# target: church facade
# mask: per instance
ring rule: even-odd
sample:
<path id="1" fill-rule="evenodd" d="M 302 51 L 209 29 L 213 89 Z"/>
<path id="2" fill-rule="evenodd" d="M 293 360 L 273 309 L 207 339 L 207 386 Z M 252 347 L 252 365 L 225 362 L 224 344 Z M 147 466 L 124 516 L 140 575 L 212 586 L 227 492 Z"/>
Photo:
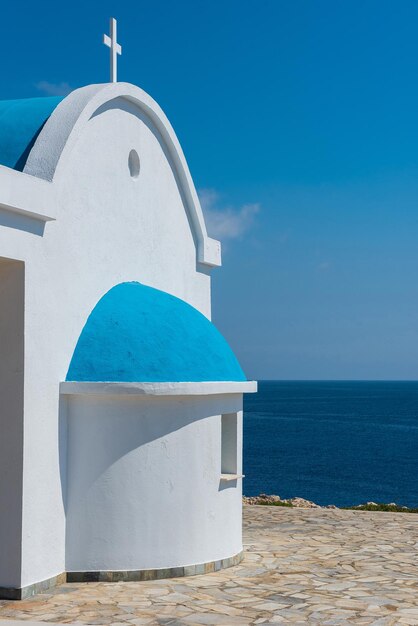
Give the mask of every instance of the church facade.
<path id="1" fill-rule="evenodd" d="M 171 125 L 155 101 L 139 88 L 123 82 L 83 87 L 64 98 L 42 98 L 0 102 L 0 597 L 20 599 L 66 580 L 139 580 L 204 573 L 238 563 L 242 553 L 241 514 L 242 476 L 242 393 L 256 391 L 256 383 L 247 380 L 228 344 L 211 322 L 211 270 L 220 265 L 220 243 L 207 236 L 203 215 L 184 155 Z"/>

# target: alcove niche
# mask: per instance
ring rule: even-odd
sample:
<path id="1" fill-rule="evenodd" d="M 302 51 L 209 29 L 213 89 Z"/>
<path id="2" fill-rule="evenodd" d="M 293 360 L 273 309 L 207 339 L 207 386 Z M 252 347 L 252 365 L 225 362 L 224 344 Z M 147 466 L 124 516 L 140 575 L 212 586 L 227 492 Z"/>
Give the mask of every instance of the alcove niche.
<path id="1" fill-rule="evenodd" d="M 3 582 L 2 577 L 8 575 L 11 579 L 18 580 L 19 572 L 17 554 L 21 553 L 21 539 L 20 535 L 22 514 L 23 432 L 24 384 L 24 277 L 25 267 L 23 262 L 0 257 L 0 433 L 0 511 L 9 513 L 0 516 L 0 536 L 9 538 L 0 544 L 0 587 Z"/>

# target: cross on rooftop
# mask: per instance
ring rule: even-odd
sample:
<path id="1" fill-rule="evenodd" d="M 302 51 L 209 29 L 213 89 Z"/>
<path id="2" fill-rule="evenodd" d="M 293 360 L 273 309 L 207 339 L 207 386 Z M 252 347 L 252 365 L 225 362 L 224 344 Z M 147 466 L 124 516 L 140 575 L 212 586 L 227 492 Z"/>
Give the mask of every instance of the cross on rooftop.
<path id="1" fill-rule="evenodd" d="M 103 34 L 103 43 L 110 48 L 110 82 L 117 82 L 117 54 L 122 55 L 122 49 L 117 40 L 117 22 L 115 18 L 110 18 L 110 36 Z"/>

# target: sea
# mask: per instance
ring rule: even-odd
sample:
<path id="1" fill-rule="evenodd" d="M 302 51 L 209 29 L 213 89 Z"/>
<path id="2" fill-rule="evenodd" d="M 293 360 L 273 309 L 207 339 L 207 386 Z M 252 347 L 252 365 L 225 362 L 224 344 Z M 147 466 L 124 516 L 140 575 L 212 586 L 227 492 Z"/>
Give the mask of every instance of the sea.
<path id="1" fill-rule="evenodd" d="M 282 498 L 299 496 L 323 505 L 350 506 L 371 501 L 381 503 L 395 503 L 401 506 L 418 507 L 418 382 L 308 382 L 260 381 L 258 394 L 246 394 L 244 402 L 244 470 L 243 493 L 248 496 L 263 493 L 278 495 Z"/>

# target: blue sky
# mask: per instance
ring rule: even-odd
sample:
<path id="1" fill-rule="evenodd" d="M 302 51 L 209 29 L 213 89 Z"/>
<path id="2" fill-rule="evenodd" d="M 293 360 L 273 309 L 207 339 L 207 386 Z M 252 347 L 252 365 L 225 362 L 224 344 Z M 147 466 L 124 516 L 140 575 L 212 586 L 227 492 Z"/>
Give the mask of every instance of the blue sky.
<path id="1" fill-rule="evenodd" d="M 119 79 L 140 85 L 161 104 L 177 132 L 207 212 L 211 232 L 224 240 L 224 267 L 213 274 L 214 321 L 230 341 L 248 375 L 255 378 L 306 379 L 418 379 L 418 3 L 414 1 L 322 0 L 267 0 L 115 2 L 93 0 L 89 2 L 51 3 L 6 4 L 2 10 L 3 61 L 0 94 L 1 99 L 56 94 L 90 83 L 108 80 L 108 51 L 100 42 L 111 14 L 117 18 L 123 55 L 119 63 Z"/>

